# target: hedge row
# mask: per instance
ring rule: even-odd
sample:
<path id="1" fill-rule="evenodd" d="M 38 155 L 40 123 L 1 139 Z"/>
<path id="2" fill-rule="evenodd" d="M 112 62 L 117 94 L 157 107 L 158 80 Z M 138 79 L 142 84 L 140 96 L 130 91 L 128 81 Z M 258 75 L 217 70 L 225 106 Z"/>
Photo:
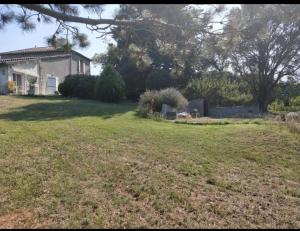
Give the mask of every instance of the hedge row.
<path id="1" fill-rule="evenodd" d="M 58 90 L 61 95 L 65 97 L 76 97 L 86 99 L 97 99 L 106 102 L 116 102 L 120 101 L 123 97 L 125 93 L 125 85 L 123 80 L 119 74 L 112 66 L 109 65 L 105 67 L 100 76 L 86 75 L 70 75 L 66 76 L 63 82 L 58 85 Z"/>

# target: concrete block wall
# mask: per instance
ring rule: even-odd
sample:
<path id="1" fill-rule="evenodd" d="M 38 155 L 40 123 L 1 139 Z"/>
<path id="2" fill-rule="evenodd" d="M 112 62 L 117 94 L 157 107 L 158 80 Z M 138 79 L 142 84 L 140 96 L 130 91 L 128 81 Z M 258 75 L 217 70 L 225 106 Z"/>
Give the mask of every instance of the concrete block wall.
<path id="1" fill-rule="evenodd" d="M 259 107 L 255 105 L 250 105 L 252 106 L 236 106 L 216 107 L 208 107 L 208 116 L 211 117 L 235 117 L 246 117 L 244 118 L 250 117 L 254 117 L 258 115 L 259 115 Z"/>

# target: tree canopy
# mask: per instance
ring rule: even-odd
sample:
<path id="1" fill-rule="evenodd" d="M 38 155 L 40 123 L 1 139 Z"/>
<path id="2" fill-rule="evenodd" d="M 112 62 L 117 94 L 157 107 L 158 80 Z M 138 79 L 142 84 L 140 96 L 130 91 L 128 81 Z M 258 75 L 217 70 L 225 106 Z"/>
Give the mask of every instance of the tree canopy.
<path id="1" fill-rule="evenodd" d="M 188 17 L 185 8 L 190 6 L 183 4 L 176 4 L 171 7 L 168 5 L 157 5 L 141 4 L 121 5 L 121 12 L 112 18 L 102 18 L 102 14 L 104 10 L 104 4 L 14 4 L 0 5 L 0 29 L 9 23 L 16 21 L 20 26 L 22 30 L 29 31 L 34 30 L 37 23 L 49 23 L 58 22 L 58 29 L 52 37 L 55 40 L 60 34 L 68 32 L 72 40 L 79 45 L 83 47 L 87 45 L 87 36 L 81 33 L 78 27 L 71 25 L 71 23 L 84 24 L 89 30 L 99 32 L 99 38 L 113 33 L 112 29 L 119 27 L 119 31 L 126 29 L 131 33 L 148 32 L 153 35 L 160 36 L 168 36 L 173 39 L 184 41 L 183 37 L 189 32 L 197 33 L 200 29 L 203 33 L 208 30 L 207 25 L 210 20 L 211 14 L 221 11 L 222 7 L 215 7 L 215 11 L 208 12 L 202 12 L 195 17 L 194 20 L 187 21 L 184 17 Z M 122 14 L 122 8 L 130 8 L 130 12 L 126 11 L 126 14 Z M 83 11 L 87 11 L 89 16 L 84 18 L 81 14 Z"/>
<path id="2" fill-rule="evenodd" d="M 245 79 L 249 82 L 252 88 L 252 92 L 259 104 L 262 111 L 265 111 L 272 98 L 272 93 L 274 88 L 280 80 L 286 77 L 296 77 L 300 66 L 300 5 L 267 5 L 242 5 L 241 9 L 236 9 L 232 10 L 229 16 L 230 23 L 225 26 L 225 31 L 230 28 L 234 28 L 240 33 L 230 33 L 226 35 L 227 42 L 230 47 L 229 53 L 231 65 L 234 71 L 246 77 Z"/>

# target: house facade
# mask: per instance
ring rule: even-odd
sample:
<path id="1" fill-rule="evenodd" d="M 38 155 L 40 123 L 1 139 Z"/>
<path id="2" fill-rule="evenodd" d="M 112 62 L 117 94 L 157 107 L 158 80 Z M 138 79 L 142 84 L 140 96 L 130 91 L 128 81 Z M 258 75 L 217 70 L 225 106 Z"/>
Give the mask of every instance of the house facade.
<path id="1" fill-rule="evenodd" d="M 36 80 L 33 89 L 35 95 L 54 95 L 58 90 L 58 84 L 64 80 L 65 76 L 72 74 L 81 74 L 90 75 L 90 59 L 75 51 L 74 50 L 66 51 L 62 49 L 58 49 L 53 47 L 37 47 L 26 49 L 0 53 L 0 94 L 8 94 L 8 89 L 7 85 L 8 81 L 13 81 L 15 84 L 15 94 L 28 94 L 30 82 L 32 79 Z"/>

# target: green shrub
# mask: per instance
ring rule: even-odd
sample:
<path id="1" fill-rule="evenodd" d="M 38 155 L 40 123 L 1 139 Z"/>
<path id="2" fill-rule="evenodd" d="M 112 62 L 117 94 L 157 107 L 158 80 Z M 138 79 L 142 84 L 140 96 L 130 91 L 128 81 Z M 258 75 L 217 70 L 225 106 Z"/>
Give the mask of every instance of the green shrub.
<path id="1" fill-rule="evenodd" d="M 158 90 L 173 86 L 174 83 L 172 78 L 170 77 L 169 73 L 165 70 L 155 70 L 151 72 L 150 72 L 146 79 L 145 83 L 146 89 L 153 90 Z"/>
<path id="2" fill-rule="evenodd" d="M 285 106 L 290 106 L 292 99 L 298 96 L 299 98 L 300 87 L 300 83 L 294 82 L 296 81 L 290 80 L 288 79 L 287 81 L 283 81 L 278 83 L 274 89 L 273 95 L 274 99 L 275 101 L 275 99 L 279 100 L 283 102 Z M 299 104 L 298 106 L 300 106 Z"/>
<path id="3" fill-rule="evenodd" d="M 62 96 L 67 97 L 72 97 L 74 96 L 75 88 L 77 84 L 77 75 L 69 75 L 67 76 L 66 76 L 63 82 L 59 84 L 58 89 L 59 92 Z"/>
<path id="4" fill-rule="evenodd" d="M 238 80 L 232 80 L 233 77 L 226 73 L 216 73 L 213 72 L 209 73 L 205 73 L 195 79 L 190 80 L 187 85 L 182 91 L 184 96 L 189 100 L 197 98 L 205 98 L 210 105 L 221 106 L 226 106 L 243 105 L 251 103 L 252 99 L 253 98 L 249 92 L 245 91 L 246 86 L 243 86 L 243 83 L 238 83 Z"/>
<path id="5" fill-rule="evenodd" d="M 268 107 L 268 111 L 275 112 L 284 111 L 284 103 L 282 101 L 276 100 L 272 102 Z"/>
<path id="6" fill-rule="evenodd" d="M 65 86 L 64 82 L 60 82 L 62 83 L 59 83 L 58 87 L 58 91 L 63 97 L 67 97 L 67 95 L 65 91 Z"/>
<path id="7" fill-rule="evenodd" d="M 30 87 L 34 86 L 35 85 L 37 81 L 37 77 L 32 76 L 28 76 L 27 79 L 28 82 Z"/>
<path id="8" fill-rule="evenodd" d="M 94 89 L 96 80 L 96 76 L 82 75 L 70 75 L 66 76 L 63 82 L 59 84 L 58 89 L 59 92 L 62 96 L 67 97 L 76 97 L 85 99 L 89 99 L 94 98 Z"/>
<path id="9" fill-rule="evenodd" d="M 143 93 L 140 97 L 140 99 L 138 105 L 138 114 L 144 117 L 147 117 L 153 114 L 155 113 L 153 112 L 159 112 L 161 108 L 161 104 L 159 95 L 159 91 L 155 90 L 147 90 L 147 91 Z"/>
<path id="10" fill-rule="evenodd" d="M 94 92 L 96 80 L 96 77 L 94 76 L 80 76 L 77 81 L 77 83 L 74 90 L 75 90 L 74 95 L 77 97 L 85 99 L 90 99 L 94 98 Z"/>
<path id="11" fill-rule="evenodd" d="M 105 102 L 117 102 L 119 101 L 124 97 L 125 93 L 125 84 L 122 78 L 118 72 L 110 65 L 106 65 L 104 69 L 101 74 L 97 79 L 95 89 L 95 98 Z"/>
<path id="12" fill-rule="evenodd" d="M 164 89 L 159 92 L 160 100 L 161 104 L 167 104 L 171 106 L 172 107 L 179 109 L 183 109 L 188 105 L 188 101 L 186 99 L 179 91 L 174 88 L 166 88 L 168 89 Z"/>
<path id="13" fill-rule="evenodd" d="M 292 98 L 291 101 L 291 106 L 300 106 L 300 96 L 299 96 Z"/>
<path id="14" fill-rule="evenodd" d="M 180 109 L 181 109 L 187 106 L 188 102 L 180 92 L 174 88 L 168 88 L 159 91 L 155 90 L 148 90 L 143 94 L 140 97 L 139 103 L 138 106 L 138 114 L 144 117 L 150 117 L 160 112 L 162 107 L 162 104 L 167 104 L 175 108 Z"/>
<path id="15" fill-rule="evenodd" d="M 131 100 L 138 101 L 141 94 L 145 92 L 146 89 L 145 84 L 146 79 L 148 75 L 148 71 L 144 70 L 139 70 L 136 66 L 136 65 L 132 60 L 128 58 L 129 59 L 125 59 L 126 61 L 121 63 L 119 68 L 118 69 L 118 70 L 122 77 L 125 83 L 126 89 L 126 98 Z"/>
<path id="16" fill-rule="evenodd" d="M 269 106 L 268 104 L 268 111 L 277 114 L 284 114 L 288 112 L 295 112 L 300 111 L 300 106 L 296 105 L 298 104 L 297 98 L 295 98 L 291 100 L 290 106 L 285 106 L 283 101 L 279 100 L 277 100 L 273 101 Z"/>

